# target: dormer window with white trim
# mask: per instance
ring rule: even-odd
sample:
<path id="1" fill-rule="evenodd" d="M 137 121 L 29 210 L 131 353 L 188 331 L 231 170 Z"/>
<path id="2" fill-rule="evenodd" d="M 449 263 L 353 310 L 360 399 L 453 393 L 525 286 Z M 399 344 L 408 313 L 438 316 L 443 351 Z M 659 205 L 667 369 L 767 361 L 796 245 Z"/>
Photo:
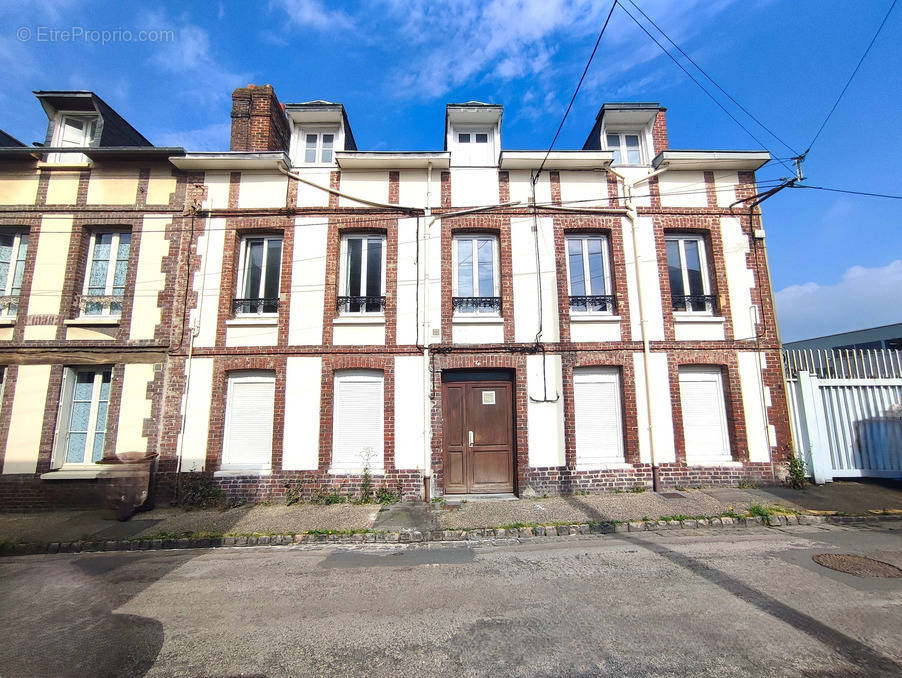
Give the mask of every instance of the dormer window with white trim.
<path id="1" fill-rule="evenodd" d="M 334 149 L 336 133 L 335 130 L 303 130 L 302 133 L 304 141 L 304 151 L 303 160 L 304 164 L 331 164 L 334 159 Z"/>
<path id="2" fill-rule="evenodd" d="M 470 127 L 459 127 L 455 126 L 453 132 L 453 151 L 455 155 L 455 165 L 485 165 L 493 163 L 494 153 L 493 132 L 492 128 Z"/>
<path id="3" fill-rule="evenodd" d="M 605 135 L 607 150 L 612 151 L 614 155 L 613 164 L 618 165 L 624 164 L 635 165 L 646 164 L 643 142 L 644 133 L 637 131 L 626 131 L 618 132 L 608 131 Z"/>
<path id="4" fill-rule="evenodd" d="M 54 136 L 51 145 L 62 148 L 82 148 L 96 145 L 99 127 L 99 117 L 95 115 L 81 115 L 60 113 Z M 87 162 L 87 158 L 83 154 L 65 153 L 54 153 L 48 160 L 49 162 L 78 164 Z"/>

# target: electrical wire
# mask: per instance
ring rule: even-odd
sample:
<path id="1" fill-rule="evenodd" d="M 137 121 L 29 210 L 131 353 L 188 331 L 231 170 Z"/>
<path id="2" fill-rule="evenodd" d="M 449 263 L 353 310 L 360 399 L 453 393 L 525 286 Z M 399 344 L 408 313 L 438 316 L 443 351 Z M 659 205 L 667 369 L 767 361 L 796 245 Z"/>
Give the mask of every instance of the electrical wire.
<path id="1" fill-rule="evenodd" d="M 834 192 L 848 194 L 858 195 L 870 197 L 878 197 L 882 198 L 902 200 L 902 195 L 897 195 L 877 193 L 859 191 L 817 186 L 800 184 L 796 184 L 790 187 L 792 188 L 809 189 Z"/>
<path id="2" fill-rule="evenodd" d="M 596 53 L 601 40 L 609 23 L 614 10 L 618 4 L 618 0 L 614 0 L 588 60 L 559 126 L 544 158 L 532 180 L 534 186 L 556 142 L 586 75 Z"/>

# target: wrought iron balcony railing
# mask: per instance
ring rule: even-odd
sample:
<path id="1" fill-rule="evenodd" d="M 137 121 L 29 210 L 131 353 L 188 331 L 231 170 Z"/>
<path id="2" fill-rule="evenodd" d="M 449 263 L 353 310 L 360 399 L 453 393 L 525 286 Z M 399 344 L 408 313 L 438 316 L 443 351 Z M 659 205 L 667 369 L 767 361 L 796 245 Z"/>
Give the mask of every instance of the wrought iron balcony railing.
<path id="1" fill-rule="evenodd" d="M 717 313 L 718 309 L 717 299 L 717 295 L 672 295 L 672 302 L 673 310 L 681 312 Z"/>
<path id="2" fill-rule="evenodd" d="M 76 305 L 81 315 L 85 316 L 100 315 L 111 315 L 116 316 L 121 315 L 124 295 L 99 295 L 83 294 L 76 297 Z"/>
<path id="3" fill-rule="evenodd" d="M 336 305 L 339 313 L 380 313 L 384 312 L 385 306 L 385 296 L 338 296 Z"/>
<path id="4" fill-rule="evenodd" d="M 500 314 L 502 309 L 502 302 L 501 297 L 452 297 L 452 308 L 455 313 L 496 313 Z"/>
<path id="5" fill-rule="evenodd" d="M 608 312 L 613 313 L 617 311 L 616 295 L 578 295 L 569 297 L 569 306 L 571 311 L 590 312 Z"/>
<path id="6" fill-rule="evenodd" d="M 279 298 L 245 298 L 241 299 L 237 298 L 233 300 L 232 309 L 234 314 L 239 315 L 244 315 L 270 313 L 277 313 L 279 306 Z"/>
<path id="7" fill-rule="evenodd" d="M 0 296 L 0 318 L 4 318 L 15 317 L 17 314 L 19 298 L 18 295 L 7 295 L 3 296 Z"/>

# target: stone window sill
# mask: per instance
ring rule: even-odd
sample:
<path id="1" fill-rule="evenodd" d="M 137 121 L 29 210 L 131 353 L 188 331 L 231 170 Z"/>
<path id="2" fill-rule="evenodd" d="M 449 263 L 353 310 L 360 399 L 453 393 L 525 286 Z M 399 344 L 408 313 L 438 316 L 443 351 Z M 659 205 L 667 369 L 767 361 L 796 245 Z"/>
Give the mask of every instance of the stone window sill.
<path id="1" fill-rule="evenodd" d="M 229 319 L 225 323 L 227 327 L 234 326 L 278 326 L 278 315 L 274 314 L 272 315 L 244 315 Z"/>
<path id="2" fill-rule="evenodd" d="M 631 470 L 634 465 L 623 462 L 602 462 L 593 462 L 577 463 L 575 467 L 575 471 L 596 471 L 619 470 Z"/>
<path id="3" fill-rule="evenodd" d="M 677 323 L 717 323 L 722 324 L 725 322 L 725 318 L 721 316 L 715 316 L 703 313 L 674 312 L 674 321 Z"/>
<path id="4" fill-rule="evenodd" d="M 361 475 L 364 470 L 363 466 L 358 468 L 331 468 L 326 472 L 330 475 Z M 369 472 L 371 476 L 384 476 L 385 472 L 383 468 L 370 468 Z"/>
<path id="5" fill-rule="evenodd" d="M 610 324 L 619 324 L 622 316 L 599 313 L 570 313 L 570 323 L 591 322 Z"/>
<path id="6" fill-rule="evenodd" d="M 102 315 L 96 316 L 80 316 L 76 318 L 66 319 L 63 322 L 64 325 L 71 326 L 83 326 L 99 325 L 110 326 L 119 325 L 121 321 L 121 316 Z"/>
<path id="7" fill-rule="evenodd" d="M 333 320 L 333 325 L 385 325 L 385 318 L 384 314 L 347 314 L 336 316 Z"/>
<path id="8" fill-rule="evenodd" d="M 14 326 L 17 320 L 16 317 L 4 317 L 0 319 L 0 327 L 9 326 Z"/>
<path id="9" fill-rule="evenodd" d="M 739 468 L 743 467 L 743 462 L 730 460 L 712 460 L 710 461 L 695 461 L 687 462 L 687 465 L 691 467 L 714 467 L 735 468 Z"/>
<path id="10" fill-rule="evenodd" d="M 40 479 L 49 481 L 62 480 L 88 480 L 115 475 L 132 475 L 140 471 L 142 467 L 134 464 L 98 463 L 87 465 L 69 465 L 41 474 Z"/>
<path id="11" fill-rule="evenodd" d="M 501 316 L 493 315 L 478 316 L 480 315 L 460 315 L 452 317 L 452 322 L 455 324 L 493 325 L 503 325 L 505 319 Z"/>
<path id="12" fill-rule="evenodd" d="M 270 476 L 272 472 L 269 468 L 265 469 L 255 468 L 239 468 L 234 467 L 230 468 L 222 469 L 214 472 L 214 478 L 225 478 L 251 476 Z"/>

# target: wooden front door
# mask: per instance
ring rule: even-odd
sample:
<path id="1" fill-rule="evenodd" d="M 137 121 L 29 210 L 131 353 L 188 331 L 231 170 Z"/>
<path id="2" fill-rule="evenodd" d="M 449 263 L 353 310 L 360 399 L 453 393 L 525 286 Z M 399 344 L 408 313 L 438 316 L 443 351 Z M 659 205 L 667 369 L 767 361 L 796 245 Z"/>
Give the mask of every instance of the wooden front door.
<path id="1" fill-rule="evenodd" d="M 513 492 L 513 439 L 511 405 L 511 382 L 486 381 L 459 381 L 443 383 L 443 432 L 445 463 L 444 488 L 446 493 L 500 493 Z"/>

